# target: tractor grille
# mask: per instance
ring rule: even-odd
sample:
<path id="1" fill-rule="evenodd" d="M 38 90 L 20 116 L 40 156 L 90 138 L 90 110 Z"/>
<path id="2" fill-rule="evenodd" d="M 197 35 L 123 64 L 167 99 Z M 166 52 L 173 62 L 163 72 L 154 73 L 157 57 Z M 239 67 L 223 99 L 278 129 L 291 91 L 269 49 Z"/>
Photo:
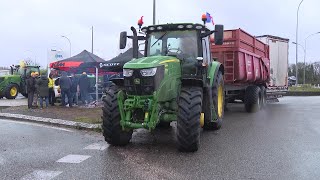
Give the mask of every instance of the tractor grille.
<path id="1" fill-rule="evenodd" d="M 164 76 L 164 66 L 159 66 L 155 75 L 150 77 L 145 77 L 141 75 L 140 70 L 142 69 L 134 69 L 133 74 L 131 77 L 124 77 L 124 84 L 126 91 L 128 94 L 129 95 L 152 95 L 154 91 L 158 90 L 159 87 L 162 80 Z"/>

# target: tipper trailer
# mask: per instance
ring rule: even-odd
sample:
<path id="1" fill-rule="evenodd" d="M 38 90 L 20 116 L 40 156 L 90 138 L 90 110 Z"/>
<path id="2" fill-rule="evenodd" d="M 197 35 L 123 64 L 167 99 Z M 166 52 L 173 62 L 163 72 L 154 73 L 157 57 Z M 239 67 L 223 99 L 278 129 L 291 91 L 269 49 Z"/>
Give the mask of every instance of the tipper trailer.
<path id="1" fill-rule="evenodd" d="M 223 45 L 218 46 L 214 44 L 214 35 L 211 39 L 211 49 L 212 57 L 224 65 L 224 77 L 226 98 L 226 102 L 230 103 L 240 99 L 245 105 L 246 112 L 255 112 L 263 108 L 268 100 L 276 100 L 288 91 L 287 79 L 288 59 L 288 39 L 268 35 L 256 37 L 253 36 L 241 29 L 235 29 L 233 30 L 224 30 L 224 41 Z"/>

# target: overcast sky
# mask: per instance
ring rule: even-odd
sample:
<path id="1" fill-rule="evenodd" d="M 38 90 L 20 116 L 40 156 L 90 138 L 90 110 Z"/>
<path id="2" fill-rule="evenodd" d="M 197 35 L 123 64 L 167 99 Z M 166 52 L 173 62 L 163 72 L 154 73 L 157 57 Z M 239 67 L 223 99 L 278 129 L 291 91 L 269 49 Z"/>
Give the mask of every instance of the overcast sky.
<path id="1" fill-rule="evenodd" d="M 0 66 L 8 66 L 26 58 L 34 58 L 44 66 L 47 60 L 47 49 L 61 49 L 69 53 L 69 42 L 60 35 L 65 35 L 71 40 L 72 48 L 72 56 L 86 49 L 91 52 L 91 26 L 94 26 L 94 53 L 107 60 L 117 55 L 121 52 L 118 47 L 119 31 L 129 30 L 131 25 L 137 26 L 137 20 L 144 15 L 145 26 L 152 24 L 152 0 L 125 0 L 119 1 L 105 0 L 5 0 L 0 0 Z M 296 12 L 300 0 L 209 0 L 163 0 L 157 0 L 157 22 L 162 23 L 189 22 L 196 22 L 201 23 L 201 14 L 207 11 L 212 15 L 216 24 L 224 24 L 226 29 L 241 28 L 253 35 L 263 35 L 268 34 L 283 37 L 295 42 Z M 300 8 L 299 43 L 304 44 L 304 39 L 310 34 L 320 31 L 320 0 L 305 0 Z M 320 34 L 308 39 L 307 56 L 307 62 L 319 61 Z M 295 63 L 295 46 L 290 43 L 289 59 L 290 63 Z M 303 50 L 299 47 L 299 61 L 303 61 Z"/>

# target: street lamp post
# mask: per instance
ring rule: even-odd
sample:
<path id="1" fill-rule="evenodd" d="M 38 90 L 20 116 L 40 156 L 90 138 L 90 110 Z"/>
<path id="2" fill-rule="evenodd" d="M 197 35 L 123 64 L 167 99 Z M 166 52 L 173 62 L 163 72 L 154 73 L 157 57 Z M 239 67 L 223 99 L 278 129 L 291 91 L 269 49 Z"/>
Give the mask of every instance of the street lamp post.
<path id="1" fill-rule="evenodd" d="M 304 52 L 304 60 L 305 62 L 306 52 L 306 48 L 300 44 L 295 42 L 291 42 L 297 46 L 299 46 L 297 45 L 301 46 Z M 298 64 L 296 64 L 296 70 L 298 70 Z M 296 85 L 297 83 L 298 77 L 296 77 Z M 297 74 L 297 73 L 296 72 L 296 74 Z"/>
<path id="2" fill-rule="evenodd" d="M 298 31 L 299 15 L 299 10 L 301 5 L 304 0 L 300 0 L 302 1 L 300 2 L 297 10 L 297 17 L 296 32 L 296 42 L 298 42 Z M 298 44 L 296 44 L 296 86 L 298 83 L 298 71 L 297 67 L 298 63 Z"/>
<path id="3" fill-rule="evenodd" d="M 67 39 L 69 43 L 70 51 L 69 52 L 71 58 L 71 42 L 69 38 L 65 36 L 61 36 L 62 38 L 66 38 Z"/>
<path id="4" fill-rule="evenodd" d="M 307 41 L 309 37 L 310 39 L 310 37 L 315 35 L 320 34 L 320 32 L 316 32 L 316 33 L 311 34 L 308 36 L 307 37 L 305 40 L 305 47 L 304 45 L 305 49 L 304 64 L 304 69 L 303 80 L 303 84 L 305 84 L 305 76 L 306 72 L 305 74 L 306 67 L 306 63 L 307 49 Z"/>
<path id="5" fill-rule="evenodd" d="M 156 22 L 156 0 L 153 0 L 153 24 L 154 26 L 156 24 L 155 20 Z"/>

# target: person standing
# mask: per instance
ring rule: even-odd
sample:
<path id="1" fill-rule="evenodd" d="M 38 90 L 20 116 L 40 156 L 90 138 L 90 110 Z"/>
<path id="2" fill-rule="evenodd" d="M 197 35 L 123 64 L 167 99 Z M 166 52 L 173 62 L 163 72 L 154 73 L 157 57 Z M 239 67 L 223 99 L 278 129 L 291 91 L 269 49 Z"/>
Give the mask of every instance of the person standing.
<path id="1" fill-rule="evenodd" d="M 35 80 L 35 76 L 34 72 L 32 72 L 30 77 L 27 80 L 27 85 L 28 101 L 28 109 L 34 108 L 33 107 L 32 105 L 33 101 L 36 88 L 35 85 L 36 81 Z"/>
<path id="2" fill-rule="evenodd" d="M 48 88 L 49 81 L 47 77 L 45 76 L 47 75 L 42 75 L 37 81 L 36 83 L 38 88 L 38 94 L 40 101 L 40 107 L 42 110 L 43 106 L 43 100 L 45 100 L 46 106 L 46 108 L 48 108 L 49 100 L 48 95 L 49 97 L 49 86 Z"/>
<path id="3" fill-rule="evenodd" d="M 49 83 L 48 82 L 49 94 L 49 98 L 48 96 L 49 100 L 49 104 L 51 104 L 51 106 L 54 106 L 55 98 L 54 87 L 54 83 L 53 76 L 54 75 L 50 74 L 48 79 Z"/>
<path id="4" fill-rule="evenodd" d="M 70 78 L 68 77 L 66 72 L 62 72 L 62 76 L 59 81 L 60 81 L 61 97 L 62 106 L 66 106 L 66 101 L 65 99 L 67 95 L 69 107 L 72 107 L 72 102 L 71 93 L 70 89 L 71 90 L 72 83 Z"/>
<path id="5" fill-rule="evenodd" d="M 78 77 L 76 77 L 73 73 L 71 79 L 72 83 L 71 90 L 72 103 L 75 103 L 73 104 L 78 105 L 78 80 L 79 82 Z"/>
<path id="6" fill-rule="evenodd" d="M 81 100 L 83 103 L 87 105 L 89 103 L 88 101 L 90 84 L 89 79 L 87 76 L 86 72 L 83 72 L 79 80 L 79 85 Z"/>
<path id="7" fill-rule="evenodd" d="M 38 92 L 38 87 L 36 83 L 36 82 L 39 78 L 39 72 L 35 72 L 34 74 L 35 78 L 35 89 L 33 101 L 33 105 L 34 107 L 38 107 L 38 95 L 39 97 Z"/>

